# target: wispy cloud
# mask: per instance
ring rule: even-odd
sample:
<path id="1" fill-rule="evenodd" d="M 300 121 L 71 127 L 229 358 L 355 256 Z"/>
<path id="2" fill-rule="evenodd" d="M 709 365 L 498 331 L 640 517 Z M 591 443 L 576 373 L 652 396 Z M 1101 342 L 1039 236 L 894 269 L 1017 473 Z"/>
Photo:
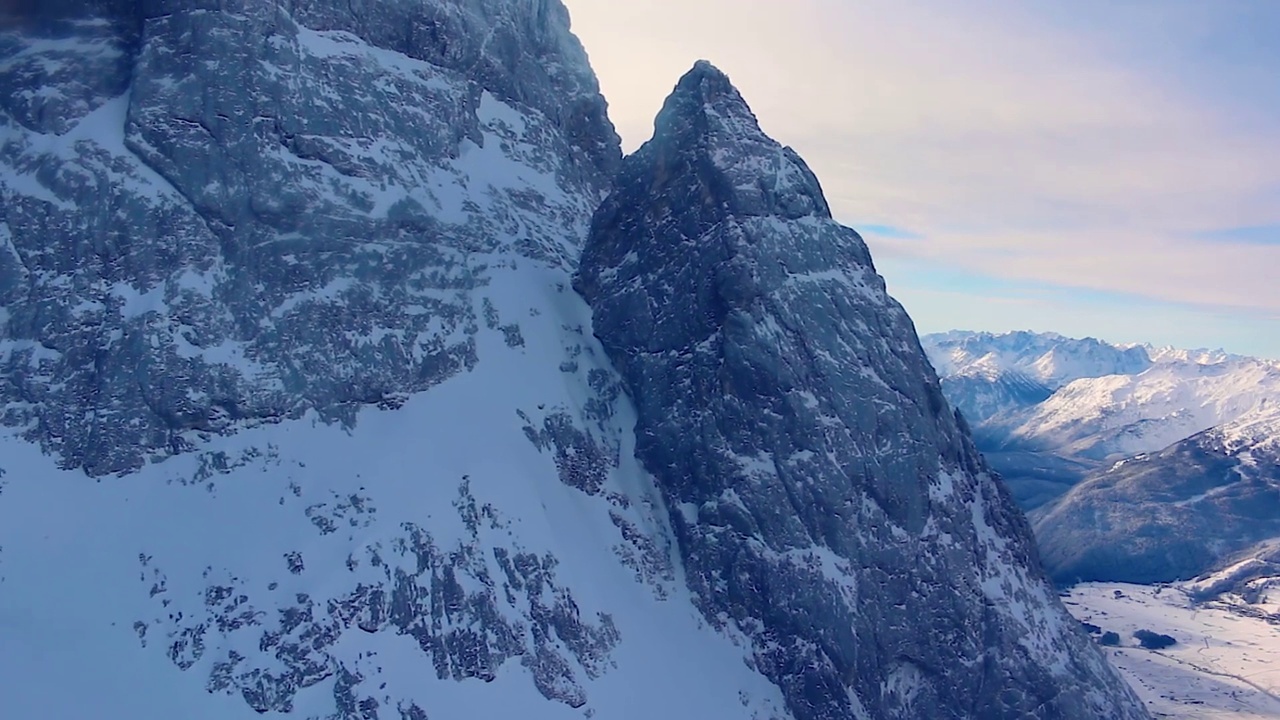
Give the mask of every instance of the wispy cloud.
<path id="1" fill-rule="evenodd" d="M 1192 235 L 1196 239 L 1266 245 L 1280 245 L 1280 224 L 1243 227 L 1235 227 L 1201 231 Z"/>
<path id="2" fill-rule="evenodd" d="M 860 234 L 898 240 L 918 240 L 924 238 L 920 234 L 900 227 L 884 224 L 852 222 L 851 226 L 858 230 Z"/>

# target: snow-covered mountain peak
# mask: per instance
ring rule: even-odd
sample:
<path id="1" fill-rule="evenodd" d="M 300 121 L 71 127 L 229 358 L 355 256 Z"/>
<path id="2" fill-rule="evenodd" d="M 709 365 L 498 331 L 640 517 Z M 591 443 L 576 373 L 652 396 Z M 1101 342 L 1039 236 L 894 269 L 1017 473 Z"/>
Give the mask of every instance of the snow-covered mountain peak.
<path id="1" fill-rule="evenodd" d="M 1152 363 L 1143 347 L 1124 347 L 1108 344 L 1093 338 L 1073 339 L 1054 333 L 1036 333 L 1021 331 L 998 334 L 981 332 L 953 331 L 948 333 L 924 336 L 922 343 L 943 378 L 973 374 L 988 375 L 994 371 L 1019 373 L 1052 389 L 1056 389 L 1080 378 L 1140 372 Z"/>
<path id="2" fill-rule="evenodd" d="M 596 334 L 636 404 L 636 454 L 664 492 L 689 584 L 710 624 L 734 626 L 747 641 L 757 667 L 778 685 L 797 719 L 1049 716 L 1053 717 L 1142 716 L 1143 712 L 1091 645 L 1083 644 L 1038 570 L 1028 530 L 999 483 L 990 476 L 942 394 L 904 309 L 887 295 L 860 236 L 830 219 L 818 184 L 798 157 L 762 134 L 723 76 L 697 67 L 668 98 L 654 138 L 624 160 L 614 187 L 594 217 L 575 285 L 592 307 Z M 738 136 L 726 131 L 726 112 L 753 126 Z M 707 110 L 701 87 L 730 106 L 725 112 Z M 994 672 L 969 659 L 991 657 Z"/>
<path id="3" fill-rule="evenodd" d="M 1184 362 L 1209 365 L 1241 360 L 1260 359 L 1227 352 L 1221 349 L 1208 349 L 1204 348 L 1192 349 L 1179 348 L 1171 346 L 1165 346 L 1155 347 L 1147 344 L 1146 348 L 1153 361 L 1158 362 Z"/>
<path id="4" fill-rule="evenodd" d="M 655 135 L 646 145 L 672 162 L 695 156 L 706 158 L 708 167 L 715 169 L 723 182 L 735 190 L 724 195 L 735 202 L 734 212 L 738 215 L 776 215 L 788 218 L 811 216 L 830 219 L 830 211 L 816 177 L 798 155 L 763 133 L 753 112 L 725 74 L 707 61 L 700 61 L 679 80 L 655 121 Z M 666 175 L 680 177 L 674 165 Z"/>
<path id="5" fill-rule="evenodd" d="M 1115 346 L 1089 338 L 1077 340 L 1053 334 L 1035 335 L 1016 333 L 1001 335 L 955 332 L 924 338 L 924 345 L 934 359 L 952 398 L 976 426 L 1038 446 L 1072 448 L 1096 457 L 1158 450 L 1175 441 L 1233 419 L 1267 399 L 1280 396 L 1280 373 L 1275 362 L 1218 352 L 1150 348 L 1139 345 Z M 990 397 L 991 391 L 1021 374 L 1054 391 L 1028 404 L 1026 395 Z"/>
<path id="6" fill-rule="evenodd" d="M 1136 347 L 1124 349 L 1090 338 L 1069 342 L 1061 338 L 1055 338 L 1060 342 L 1034 361 L 1031 366 L 1032 376 L 1052 387 L 1059 387 L 1076 379 L 1119 374 L 1131 374 L 1143 371 L 1150 366 L 1151 361 L 1144 349 Z"/>
<path id="7" fill-rule="evenodd" d="M 999 355 L 993 351 L 969 363 L 960 371 L 964 374 L 982 377 L 993 380 L 1009 370 Z"/>

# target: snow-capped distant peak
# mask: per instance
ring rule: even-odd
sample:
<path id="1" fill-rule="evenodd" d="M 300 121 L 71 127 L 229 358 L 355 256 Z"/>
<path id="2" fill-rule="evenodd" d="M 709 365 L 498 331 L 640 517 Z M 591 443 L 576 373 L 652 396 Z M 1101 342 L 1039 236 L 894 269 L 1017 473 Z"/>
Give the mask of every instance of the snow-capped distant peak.
<path id="1" fill-rule="evenodd" d="M 1080 378 L 1141 372 L 1152 363 L 1142 346 L 1121 347 L 1092 338 L 1074 339 L 1054 333 L 1034 333 L 1022 331 L 1000 334 L 954 331 L 922 337 L 922 344 L 941 376 L 978 375 L 1016 371 L 1055 389 Z"/>

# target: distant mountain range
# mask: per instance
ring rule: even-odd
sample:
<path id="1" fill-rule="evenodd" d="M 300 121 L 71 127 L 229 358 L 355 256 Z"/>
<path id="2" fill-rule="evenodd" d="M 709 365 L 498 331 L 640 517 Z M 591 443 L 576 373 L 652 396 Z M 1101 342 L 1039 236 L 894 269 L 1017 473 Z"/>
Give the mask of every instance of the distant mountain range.
<path id="1" fill-rule="evenodd" d="M 1031 516 L 1047 571 L 1059 582 L 1090 580 L 1153 582 L 1190 578 L 1250 559 L 1252 547 L 1280 536 L 1280 362 L 1213 351 L 1110 344 L 1094 339 L 1022 332 L 998 335 L 958 331 L 923 337 L 922 343 L 942 378 L 944 393 L 973 426 L 976 441 Z"/>

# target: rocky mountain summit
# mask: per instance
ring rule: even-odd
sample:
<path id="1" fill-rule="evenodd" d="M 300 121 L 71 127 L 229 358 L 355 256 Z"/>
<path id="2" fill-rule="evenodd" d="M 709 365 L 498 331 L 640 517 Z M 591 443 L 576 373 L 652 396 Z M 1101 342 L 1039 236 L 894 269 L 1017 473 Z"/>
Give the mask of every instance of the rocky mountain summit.
<path id="1" fill-rule="evenodd" d="M 711 623 L 744 632 L 754 645 L 754 665 L 781 688 L 794 717 L 805 720 L 856 717 L 1141 717 L 1142 710 L 1090 644 L 1080 638 L 1039 571 L 1030 532 L 1002 487 L 992 478 L 942 395 L 905 311 L 888 296 L 859 235 L 833 221 L 817 180 L 799 156 L 764 135 L 743 99 L 721 72 L 703 61 L 682 78 L 655 121 L 655 137 L 625 160 L 612 192 L 596 213 L 575 284 L 594 310 L 595 330 L 637 406 L 637 455 L 664 491 L 693 596 Z"/>
<path id="2" fill-rule="evenodd" d="M 0 420 L 0 693 L 14 717 L 255 718 L 266 714 L 332 720 L 412 720 L 462 718 L 1143 718 L 1144 710 L 1062 608 L 1040 571 L 1026 523 L 986 468 L 946 402 L 903 310 L 888 297 L 859 236 L 833 222 L 815 177 L 795 154 L 766 137 L 724 74 L 700 63 L 668 99 L 652 142 L 625 161 L 585 54 L 558 0 L 105 0 L 5 3 L 0 21 Z"/>

